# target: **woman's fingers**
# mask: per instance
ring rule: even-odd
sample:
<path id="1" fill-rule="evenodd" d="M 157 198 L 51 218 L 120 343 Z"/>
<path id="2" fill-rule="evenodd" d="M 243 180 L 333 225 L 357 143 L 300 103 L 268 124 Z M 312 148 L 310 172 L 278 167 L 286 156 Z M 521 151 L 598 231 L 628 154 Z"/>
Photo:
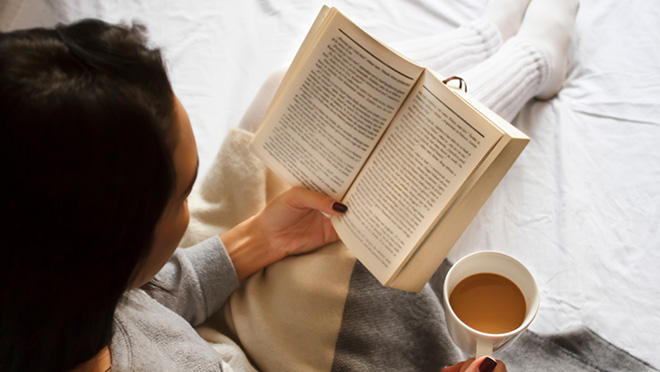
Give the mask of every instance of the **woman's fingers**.
<path id="1" fill-rule="evenodd" d="M 505 364 L 501 361 L 497 361 L 490 357 L 486 356 L 476 360 L 472 358 L 443 369 L 442 372 L 506 372 Z"/>

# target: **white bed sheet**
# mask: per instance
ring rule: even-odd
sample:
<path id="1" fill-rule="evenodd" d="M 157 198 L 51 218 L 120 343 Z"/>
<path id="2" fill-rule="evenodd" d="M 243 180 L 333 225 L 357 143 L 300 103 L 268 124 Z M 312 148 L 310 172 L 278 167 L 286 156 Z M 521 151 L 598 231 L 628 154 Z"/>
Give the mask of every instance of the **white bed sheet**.
<path id="1" fill-rule="evenodd" d="M 660 121 L 660 6 L 654 1 L 582 0 L 568 80 L 559 96 L 548 102 L 530 102 L 514 122 L 532 138 L 531 143 L 459 241 L 449 257 L 454 260 L 472 251 L 488 249 L 504 251 L 517 257 L 531 268 L 542 291 L 541 310 L 531 329 L 541 332 L 560 331 L 575 325 L 586 325 L 619 347 L 657 367 L 660 361 L 656 339 L 660 329 Z M 198 143 L 202 175 L 206 171 L 229 127 L 235 127 L 263 80 L 277 67 L 288 64 L 324 1 L 318 0 L 252 0 L 230 1 L 196 0 L 2 0 L 0 29 L 51 25 L 94 16 L 111 22 L 136 20 L 147 25 L 153 41 L 164 50 L 175 91 L 189 112 Z M 328 1 L 381 40 L 390 43 L 448 30 L 481 14 L 486 1 L 421 0 L 352 2 Z"/>

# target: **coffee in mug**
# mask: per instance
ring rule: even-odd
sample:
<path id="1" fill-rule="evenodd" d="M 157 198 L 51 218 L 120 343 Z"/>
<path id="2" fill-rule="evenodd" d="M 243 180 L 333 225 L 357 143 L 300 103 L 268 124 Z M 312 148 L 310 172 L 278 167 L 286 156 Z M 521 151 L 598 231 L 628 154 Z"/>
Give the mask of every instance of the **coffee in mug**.
<path id="1" fill-rule="evenodd" d="M 470 327 L 481 332 L 495 334 L 510 332 L 518 328 L 524 321 L 527 308 L 524 296 L 522 292 L 515 283 L 503 276 L 491 273 L 478 273 L 461 280 L 452 291 L 449 298 L 449 304 L 460 320 Z"/>
<path id="2" fill-rule="evenodd" d="M 525 266 L 514 258 L 501 252 L 483 251 L 473 253 L 457 261 L 447 273 L 443 286 L 443 301 L 448 332 L 452 339 L 461 350 L 478 358 L 502 349 L 511 344 L 530 324 L 536 315 L 539 307 L 539 292 L 534 279 Z"/>

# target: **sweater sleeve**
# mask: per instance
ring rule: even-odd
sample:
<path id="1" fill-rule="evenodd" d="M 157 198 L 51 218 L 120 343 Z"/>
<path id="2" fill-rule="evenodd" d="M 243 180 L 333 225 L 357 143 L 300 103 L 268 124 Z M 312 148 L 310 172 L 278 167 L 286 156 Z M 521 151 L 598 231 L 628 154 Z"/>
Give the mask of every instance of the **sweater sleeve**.
<path id="1" fill-rule="evenodd" d="M 194 326 L 201 323 L 218 310 L 223 305 L 230 295 L 240 284 L 234 267 L 222 242 L 218 236 L 214 236 L 192 247 L 184 249 L 179 248 L 152 281 L 142 288 L 152 297 L 163 305 L 181 316 Z"/>

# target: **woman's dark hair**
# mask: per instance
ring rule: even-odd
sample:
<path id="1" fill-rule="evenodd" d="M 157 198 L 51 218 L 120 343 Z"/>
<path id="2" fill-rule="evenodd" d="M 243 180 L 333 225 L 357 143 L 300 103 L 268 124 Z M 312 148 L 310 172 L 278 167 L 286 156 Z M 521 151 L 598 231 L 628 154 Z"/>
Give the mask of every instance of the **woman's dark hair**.
<path id="1" fill-rule="evenodd" d="M 122 294 L 132 282 L 151 245 L 155 226 L 163 212 L 174 187 L 175 175 L 171 155 L 177 136 L 174 127 L 174 97 L 159 50 L 147 47 L 143 27 L 111 25 L 97 20 L 84 20 L 71 25 L 0 33 L 0 211 L 3 215 L 0 230 L 0 371 L 66 371 L 91 358 L 110 342 L 115 308 Z"/>

